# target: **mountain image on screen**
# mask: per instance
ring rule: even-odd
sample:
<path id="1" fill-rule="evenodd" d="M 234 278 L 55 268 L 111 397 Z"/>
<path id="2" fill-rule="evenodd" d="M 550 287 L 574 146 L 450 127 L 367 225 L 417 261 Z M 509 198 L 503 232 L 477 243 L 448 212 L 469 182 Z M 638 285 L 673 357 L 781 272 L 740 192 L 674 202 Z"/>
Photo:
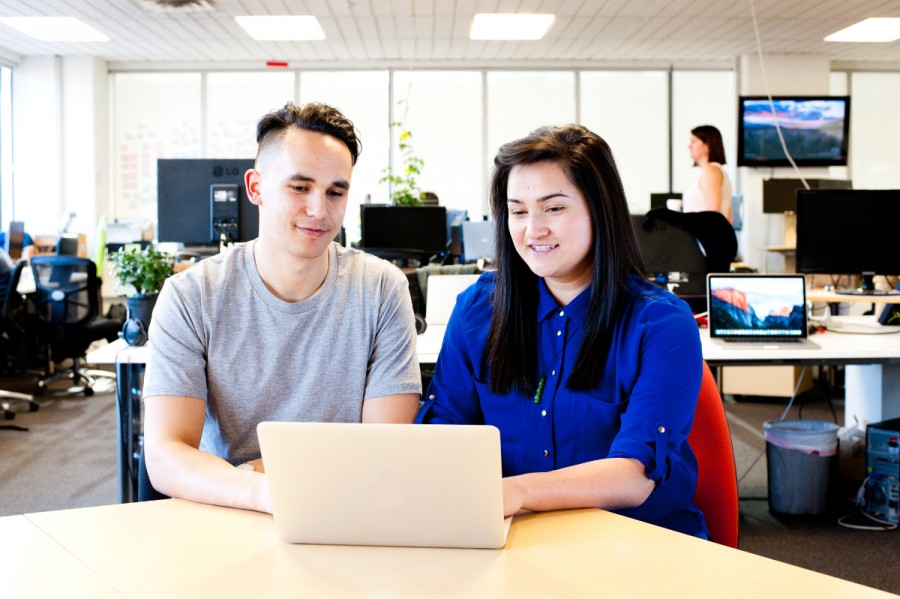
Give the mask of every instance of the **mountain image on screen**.
<path id="1" fill-rule="evenodd" d="M 743 120 L 744 156 L 749 160 L 765 159 L 786 160 L 775 125 L 779 124 L 789 151 L 794 158 L 805 160 L 842 160 L 844 151 L 845 117 L 843 104 L 836 102 L 809 100 L 803 101 L 776 100 L 774 113 L 768 101 L 747 101 L 744 106 Z"/>
<path id="2" fill-rule="evenodd" d="M 723 329 L 794 330 L 803 329 L 803 305 L 787 305 L 777 310 L 773 310 L 763 318 L 758 317 L 755 309 L 749 304 L 746 294 L 742 291 L 731 288 L 722 288 L 711 291 L 711 301 L 713 305 L 713 313 L 717 314 L 716 327 Z"/>

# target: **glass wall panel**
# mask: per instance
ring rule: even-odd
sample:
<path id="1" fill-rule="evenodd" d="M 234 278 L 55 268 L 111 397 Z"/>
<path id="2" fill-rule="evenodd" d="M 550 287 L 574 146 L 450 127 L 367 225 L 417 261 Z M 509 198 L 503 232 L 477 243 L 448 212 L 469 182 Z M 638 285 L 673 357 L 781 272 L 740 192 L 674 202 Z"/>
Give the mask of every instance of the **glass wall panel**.
<path id="1" fill-rule="evenodd" d="M 362 145 L 362 151 L 353 172 L 344 223 L 348 241 L 359 241 L 359 205 L 369 196 L 375 201 L 387 201 L 387 185 L 378 183 L 383 170 L 387 165 L 390 145 L 388 111 L 389 95 L 389 76 L 386 70 L 373 71 L 353 71 L 333 72 L 317 71 L 303 72 L 300 76 L 300 102 L 305 103 L 314 101 L 323 102 L 341 110 L 356 126 Z"/>
<path id="2" fill-rule="evenodd" d="M 452 209 L 467 210 L 471 220 L 481 219 L 486 189 L 483 156 L 484 151 L 483 122 L 482 76 L 480 71 L 399 71 L 394 73 L 393 90 L 393 120 L 403 122 L 403 127 L 412 132 L 413 147 L 417 155 L 424 159 L 424 166 L 420 180 L 422 190 L 437 193 L 440 204 Z M 392 158 L 395 168 L 400 167 L 395 127 L 393 139 L 394 147 Z M 387 202 L 387 195 L 373 199 Z"/>
<path id="3" fill-rule="evenodd" d="M 116 212 L 113 216 L 120 219 L 156 220 L 156 201 L 157 195 L 156 162 L 158 158 L 202 158 L 202 138 L 201 74 L 197 73 L 121 73 L 112 75 L 112 119 L 113 195 Z"/>
<path id="4" fill-rule="evenodd" d="M 11 69 L 7 67 L 0 67 L 0 222 L 3 229 L 8 231 L 8 221 L 15 219 L 12 188 L 12 125 Z"/>
<path id="5" fill-rule="evenodd" d="M 876 189 L 900 189 L 900 119 L 896 118 L 897 107 L 900 103 L 900 73 L 866 73 L 860 72 L 851 74 L 851 87 L 852 91 L 850 147 L 851 171 L 854 187 Z"/>
<path id="6" fill-rule="evenodd" d="M 611 148 L 619 170 L 632 214 L 643 214 L 648 210 L 650 193 L 668 190 L 668 160 L 669 152 L 668 129 L 668 90 L 667 73 L 663 71 L 586 71 L 581 73 L 580 98 L 581 122 L 606 140 Z"/>
<path id="7" fill-rule="evenodd" d="M 485 155 L 486 170 L 489 176 L 493 163 L 493 158 L 500 145 L 522 137 L 538 127 L 546 125 L 561 125 L 576 122 L 575 75 L 574 71 L 488 71 L 487 76 L 487 145 Z"/>
<path id="8" fill-rule="evenodd" d="M 721 132 L 725 148 L 726 168 L 733 185 L 737 185 L 736 170 L 737 144 L 736 140 L 737 106 L 733 75 L 731 71 L 673 71 L 672 78 L 672 166 L 673 191 L 683 192 L 693 186 L 699 176 L 699 169 L 694 168 L 689 155 L 688 146 L 691 129 L 701 125 L 713 125 Z"/>
<path id="9" fill-rule="evenodd" d="M 205 158 L 255 158 L 257 146 L 255 136 L 256 124 L 263 115 L 295 99 L 295 74 L 291 72 L 229 72 L 208 74 L 206 78 L 206 115 Z"/>

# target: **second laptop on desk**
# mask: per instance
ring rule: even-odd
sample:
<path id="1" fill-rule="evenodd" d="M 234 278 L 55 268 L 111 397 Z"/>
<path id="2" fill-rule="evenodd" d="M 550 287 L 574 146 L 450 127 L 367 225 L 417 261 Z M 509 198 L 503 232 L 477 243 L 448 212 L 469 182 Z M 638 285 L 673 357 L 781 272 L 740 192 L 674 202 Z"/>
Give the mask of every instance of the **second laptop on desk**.
<path id="1" fill-rule="evenodd" d="M 804 275 L 708 274 L 707 279 L 707 297 L 710 338 L 725 347 L 771 349 L 819 349 L 818 345 L 808 339 L 809 327 L 806 300 L 806 284 Z"/>

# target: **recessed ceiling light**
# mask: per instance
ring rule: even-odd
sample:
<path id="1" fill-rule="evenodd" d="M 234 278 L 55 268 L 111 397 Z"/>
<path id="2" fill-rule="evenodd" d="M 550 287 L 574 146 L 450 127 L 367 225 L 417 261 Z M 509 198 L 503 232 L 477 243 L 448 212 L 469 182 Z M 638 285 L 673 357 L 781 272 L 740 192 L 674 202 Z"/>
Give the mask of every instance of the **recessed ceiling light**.
<path id="1" fill-rule="evenodd" d="M 310 40 L 323 40 L 326 36 L 315 16 L 238 16 L 234 18 L 241 27 L 245 29 L 252 38 L 263 41 L 271 41 L 278 40 L 287 41 Z"/>
<path id="2" fill-rule="evenodd" d="M 828 36 L 823 39 L 830 42 L 891 42 L 900 39 L 900 18 L 868 18 Z"/>
<path id="3" fill-rule="evenodd" d="M 553 22 L 555 17 L 553 14 L 547 14 L 477 13 L 474 18 L 470 32 L 470 39 L 477 40 L 537 40 L 543 37 Z"/>
<path id="4" fill-rule="evenodd" d="M 45 41 L 86 42 L 94 42 L 109 41 L 109 37 L 78 19 L 71 17 L 0 17 L 0 22 L 38 40 Z"/>

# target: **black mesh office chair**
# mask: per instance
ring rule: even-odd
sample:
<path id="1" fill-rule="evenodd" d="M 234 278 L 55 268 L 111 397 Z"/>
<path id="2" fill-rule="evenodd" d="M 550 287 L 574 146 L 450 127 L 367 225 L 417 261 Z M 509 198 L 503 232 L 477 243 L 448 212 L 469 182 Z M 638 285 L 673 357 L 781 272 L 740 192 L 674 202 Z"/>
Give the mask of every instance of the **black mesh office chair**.
<path id="1" fill-rule="evenodd" d="M 4 283 L 0 276 L 0 337 L 0 366 L 4 372 L 16 372 L 21 370 L 25 360 L 24 353 L 24 343 L 25 327 L 24 323 L 25 305 L 22 297 L 17 290 L 24 264 L 20 261 L 6 273 L 8 280 Z M 37 411 L 39 406 L 31 395 L 12 391 L 0 390 L 0 409 L 5 420 L 13 419 L 16 413 L 12 410 L 13 402 L 25 403 L 30 411 Z"/>
<path id="2" fill-rule="evenodd" d="M 35 256 L 31 263 L 35 279 L 36 291 L 35 301 L 40 335 L 47 348 L 47 377 L 37 383 L 35 394 L 41 395 L 52 381 L 67 378 L 72 379 L 74 386 L 82 386 L 85 396 L 93 395 L 94 376 L 81 366 L 81 361 L 91 343 L 100 339 L 115 341 L 121 325 L 116 321 L 99 316 L 100 306 L 100 282 L 94 262 L 85 258 L 60 255 L 56 256 Z M 72 359 L 72 367 L 57 372 L 56 364 L 67 359 Z"/>

